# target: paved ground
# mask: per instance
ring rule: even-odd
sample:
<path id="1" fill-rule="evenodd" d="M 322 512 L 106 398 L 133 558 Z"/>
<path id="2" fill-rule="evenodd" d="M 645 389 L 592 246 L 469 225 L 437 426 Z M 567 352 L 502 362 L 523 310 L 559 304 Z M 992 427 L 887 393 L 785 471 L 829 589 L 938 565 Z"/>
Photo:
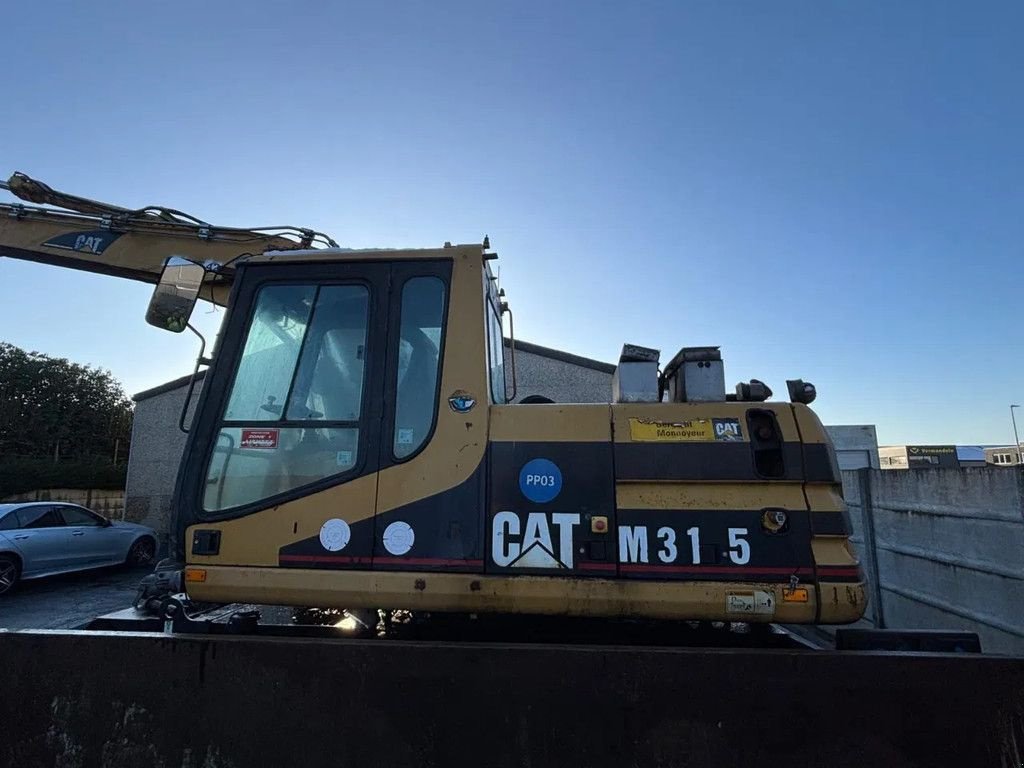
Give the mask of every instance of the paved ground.
<path id="1" fill-rule="evenodd" d="M 22 582 L 7 595 L 0 597 L 0 629 L 71 629 L 79 627 L 98 615 L 129 607 L 134 599 L 139 581 L 152 570 L 152 566 L 137 568 L 118 566 L 96 570 Z"/>

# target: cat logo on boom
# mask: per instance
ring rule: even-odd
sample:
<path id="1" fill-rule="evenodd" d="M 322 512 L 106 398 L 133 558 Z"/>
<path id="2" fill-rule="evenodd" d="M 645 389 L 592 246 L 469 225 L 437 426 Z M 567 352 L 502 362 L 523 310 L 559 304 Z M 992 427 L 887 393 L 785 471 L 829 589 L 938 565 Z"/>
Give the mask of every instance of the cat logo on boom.
<path id="1" fill-rule="evenodd" d="M 102 254 L 110 244 L 120 237 L 121 233 L 105 231 L 88 231 L 67 233 L 50 239 L 43 243 L 44 246 L 98 255 Z"/>

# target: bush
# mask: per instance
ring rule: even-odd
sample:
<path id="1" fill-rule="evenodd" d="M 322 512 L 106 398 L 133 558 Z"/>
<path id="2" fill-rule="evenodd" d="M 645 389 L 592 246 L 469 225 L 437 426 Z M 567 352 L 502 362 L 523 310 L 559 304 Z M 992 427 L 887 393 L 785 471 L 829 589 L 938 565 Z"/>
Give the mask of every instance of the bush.
<path id="1" fill-rule="evenodd" d="M 86 461 L 62 461 L 55 464 L 52 459 L 25 457 L 2 457 L 0 461 L 0 498 L 41 489 L 54 488 L 119 490 L 125 487 L 127 469 L 126 465 L 114 466 L 110 462 Z"/>

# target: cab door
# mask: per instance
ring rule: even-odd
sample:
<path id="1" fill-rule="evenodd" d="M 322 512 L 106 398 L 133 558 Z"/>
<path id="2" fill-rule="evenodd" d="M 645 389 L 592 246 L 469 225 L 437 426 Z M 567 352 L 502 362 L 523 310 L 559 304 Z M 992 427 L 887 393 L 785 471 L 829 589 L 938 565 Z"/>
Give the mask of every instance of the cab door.
<path id="1" fill-rule="evenodd" d="M 450 292 L 451 266 L 448 262 L 424 261 L 392 265 L 388 356 L 385 380 L 385 406 L 380 461 L 381 470 L 404 466 L 415 474 L 440 474 L 446 469 L 423 452 L 434 439 L 441 408 L 451 408 L 441 401 L 440 386 Z M 476 478 L 446 493 L 418 497 L 411 483 L 402 483 L 393 471 L 380 474 L 373 560 L 374 569 L 473 569 L 474 555 L 479 546 L 479 505 L 473 501 L 478 491 Z"/>
<path id="2" fill-rule="evenodd" d="M 189 447 L 209 446 L 201 463 L 188 459 L 185 482 L 195 505 L 191 522 L 230 521 L 213 527 L 216 536 L 192 536 L 190 561 L 248 563 L 304 568 L 366 568 L 371 559 L 382 408 L 382 384 L 386 338 L 389 268 L 385 263 L 309 263 L 246 266 L 241 272 L 231 313 L 225 325 L 224 339 Z"/>

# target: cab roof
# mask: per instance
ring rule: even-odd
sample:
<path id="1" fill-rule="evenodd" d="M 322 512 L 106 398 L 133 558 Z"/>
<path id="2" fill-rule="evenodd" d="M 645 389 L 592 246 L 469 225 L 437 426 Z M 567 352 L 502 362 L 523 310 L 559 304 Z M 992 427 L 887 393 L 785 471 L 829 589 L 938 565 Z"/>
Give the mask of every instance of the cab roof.
<path id="1" fill-rule="evenodd" d="M 247 257 L 245 263 L 286 263 L 300 261 L 323 261 L 338 262 L 361 261 L 424 260 L 449 259 L 464 255 L 484 255 L 487 247 L 479 242 L 470 244 L 446 244 L 439 248 L 407 249 L 387 249 L 383 248 L 369 249 L 330 248 L 273 250 Z"/>

